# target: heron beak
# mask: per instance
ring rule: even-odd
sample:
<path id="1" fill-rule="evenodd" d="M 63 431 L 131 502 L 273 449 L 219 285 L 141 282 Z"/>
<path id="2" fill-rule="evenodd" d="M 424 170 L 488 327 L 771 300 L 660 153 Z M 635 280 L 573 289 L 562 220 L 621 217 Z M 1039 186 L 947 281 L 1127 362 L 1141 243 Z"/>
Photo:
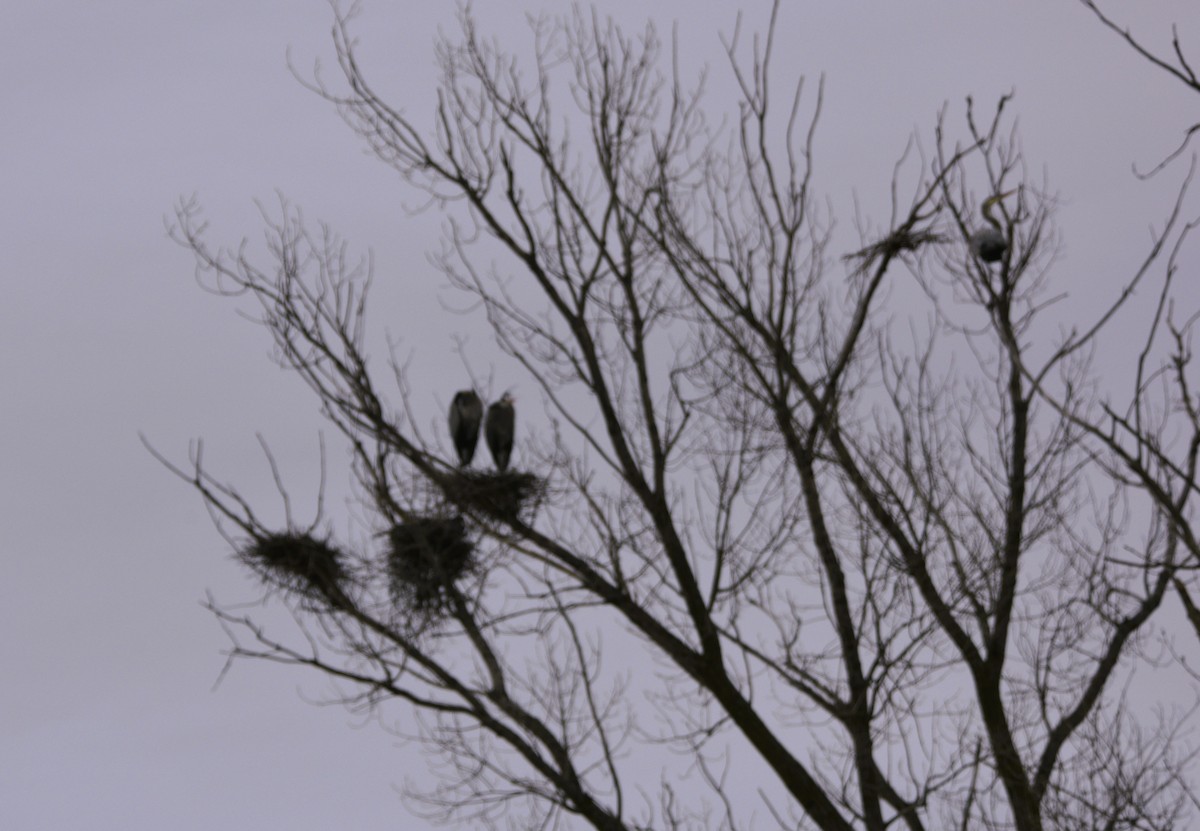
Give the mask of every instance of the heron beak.
<path id="1" fill-rule="evenodd" d="M 1018 192 L 1018 189 L 1014 189 L 997 195 L 993 198 L 997 201 L 1012 195 Z"/>

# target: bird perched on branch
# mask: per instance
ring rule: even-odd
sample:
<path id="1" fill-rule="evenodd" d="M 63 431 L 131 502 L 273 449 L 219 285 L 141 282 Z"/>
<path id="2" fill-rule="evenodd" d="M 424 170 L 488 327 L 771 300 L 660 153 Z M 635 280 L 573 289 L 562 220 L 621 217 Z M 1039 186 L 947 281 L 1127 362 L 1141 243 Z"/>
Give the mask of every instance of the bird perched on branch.
<path id="1" fill-rule="evenodd" d="M 515 421 L 514 400 L 509 393 L 505 393 L 498 402 L 491 404 L 488 409 L 485 426 L 485 436 L 489 450 L 498 470 L 503 473 L 508 467 L 513 444 Z"/>
<path id="2" fill-rule="evenodd" d="M 450 432 L 461 466 L 465 467 L 470 464 L 477 446 L 483 413 L 482 401 L 473 390 L 464 390 L 458 392 L 453 399 L 449 414 L 449 424 Z"/>
<path id="3" fill-rule="evenodd" d="M 990 227 L 985 227 L 972 234 L 969 240 L 971 250 L 975 256 L 985 263 L 991 263 L 999 261 L 1004 255 L 1008 247 L 1008 241 L 1000 222 L 992 213 L 992 209 L 1004 198 L 1016 192 L 1009 191 L 1004 193 L 993 195 L 984 200 L 981 207 L 981 214 Z"/>

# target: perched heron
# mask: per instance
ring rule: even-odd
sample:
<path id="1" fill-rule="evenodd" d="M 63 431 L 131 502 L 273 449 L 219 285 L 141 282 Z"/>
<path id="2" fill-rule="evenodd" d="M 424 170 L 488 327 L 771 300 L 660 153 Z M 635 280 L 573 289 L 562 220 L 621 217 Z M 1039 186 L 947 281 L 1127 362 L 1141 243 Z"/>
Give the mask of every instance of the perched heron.
<path id="1" fill-rule="evenodd" d="M 483 413 L 482 401 L 473 390 L 464 390 L 458 392 L 453 399 L 449 414 L 449 426 L 452 439 L 460 461 L 460 465 L 464 467 L 470 464 L 477 446 Z"/>
<path id="2" fill-rule="evenodd" d="M 515 421 L 512 395 L 505 393 L 500 400 L 489 406 L 485 426 L 485 436 L 489 450 L 498 470 L 504 472 L 508 466 L 513 444 Z"/>
<path id="3" fill-rule="evenodd" d="M 984 200 L 981 207 L 981 214 L 989 226 L 981 229 L 972 234 L 969 241 L 972 252 L 982 261 L 986 263 L 998 262 L 1003 256 L 1009 245 L 1000 222 L 992 213 L 992 209 L 1004 198 L 1016 192 L 1014 190 L 1003 193 L 991 196 Z"/>

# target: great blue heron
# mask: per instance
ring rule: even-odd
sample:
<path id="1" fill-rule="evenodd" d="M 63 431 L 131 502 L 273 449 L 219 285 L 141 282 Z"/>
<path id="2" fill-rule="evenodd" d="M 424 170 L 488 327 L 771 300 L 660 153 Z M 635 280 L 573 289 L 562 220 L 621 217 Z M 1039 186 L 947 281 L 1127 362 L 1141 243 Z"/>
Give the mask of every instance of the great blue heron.
<path id="1" fill-rule="evenodd" d="M 992 209 L 1004 198 L 1010 195 L 1016 191 L 1009 191 L 1004 193 L 991 196 L 984 200 L 981 207 L 981 213 L 988 226 L 981 229 L 972 234 L 969 241 L 972 252 L 982 261 L 986 263 L 991 263 L 1001 260 L 1008 246 L 1008 242 L 999 220 L 993 216 Z"/>
<path id="2" fill-rule="evenodd" d="M 500 400 L 489 406 L 485 426 L 485 436 L 489 450 L 498 470 L 504 472 L 508 466 L 513 444 L 515 421 L 515 414 L 512 395 L 505 393 Z"/>
<path id="3" fill-rule="evenodd" d="M 464 390 L 458 392 L 453 399 L 449 414 L 449 425 L 451 436 L 462 467 L 469 465 L 474 455 L 478 441 L 483 412 L 482 401 L 473 390 Z"/>

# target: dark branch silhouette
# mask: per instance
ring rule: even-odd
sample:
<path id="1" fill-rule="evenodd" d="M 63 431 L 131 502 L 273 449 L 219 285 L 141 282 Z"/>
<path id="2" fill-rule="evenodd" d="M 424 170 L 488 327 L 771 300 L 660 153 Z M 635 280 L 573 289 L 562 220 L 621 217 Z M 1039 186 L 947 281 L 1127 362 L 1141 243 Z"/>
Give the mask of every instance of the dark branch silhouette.
<path id="1" fill-rule="evenodd" d="M 468 827 L 755 828 L 754 822 L 825 829 L 1175 829 L 1195 821 L 1193 715 L 1162 712 L 1125 694 L 1133 680 L 1168 671 L 1151 646 L 1170 631 L 1167 595 L 1172 586 L 1200 633 L 1187 585 L 1200 563 L 1195 527 L 1200 416 L 1192 354 L 1197 294 L 1175 280 L 1181 251 L 1197 223 L 1186 219 L 1188 173 L 1144 259 L 1096 319 L 1063 318 L 1053 282 L 1056 201 L 1045 183 L 1030 180 L 1007 95 L 993 107 L 944 108 L 897 162 L 890 217 L 844 248 L 813 182 L 825 85 L 776 87 L 777 2 L 764 36 L 745 43 L 740 27 L 724 42 L 739 97 L 729 118 L 684 78 L 652 26 L 633 36 L 593 11 L 533 21 L 536 49 L 528 62 L 506 53 L 463 11 L 461 37 L 439 43 L 438 105 L 428 126 L 377 94 L 360 66 L 349 15 L 337 14 L 332 34 L 340 78 L 305 77 L 378 157 L 452 220 L 435 261 L 454 287 L 477 301 L 498 344 L 539 391 L 552 429 L 536 437 L 519 426 L 507 394 L 487 408 L 474 391 L 457 393 L 444 442 L 423 437 L 413 427 L 465 384 L 413 394 L 395 361 L 393 394 L 367 359 L 367 304 L 374 264 L 284 200 L 268 221 L 267 254 L 213 246 L 196 202 L 181 202 L 169 232 L 194 254 L 204 287 L 252 303 L 281 363 L 309 385 L 352 460 L 365 538 L 337 540 L 324 516 L 271 528 L 239 493 L 205 467 L 199 443 L 185 466 L 157 456 L 198 491 L 239 558 L 296 621 L 289 635 L 210 598 L 208 605 L 233 642 L 230 654 L 313 668 L 337 680 L 350 707 L 402 707 L 407 732 L 435 757 L 439 784 L 412 794 L 432 816 Z M 1137 331 L 1140 352 L 1125 398 L 1089 361 L 1100 342 Z M 1124 36 L 1145 59 L 1196 86 L 1179 41 L 1172 66 Z M 1153 285 L 1159 299 L 1150 320 L 1137 320 L 1129 298 Z M 469 470 L 481 424 L 497 470 Z"/>

